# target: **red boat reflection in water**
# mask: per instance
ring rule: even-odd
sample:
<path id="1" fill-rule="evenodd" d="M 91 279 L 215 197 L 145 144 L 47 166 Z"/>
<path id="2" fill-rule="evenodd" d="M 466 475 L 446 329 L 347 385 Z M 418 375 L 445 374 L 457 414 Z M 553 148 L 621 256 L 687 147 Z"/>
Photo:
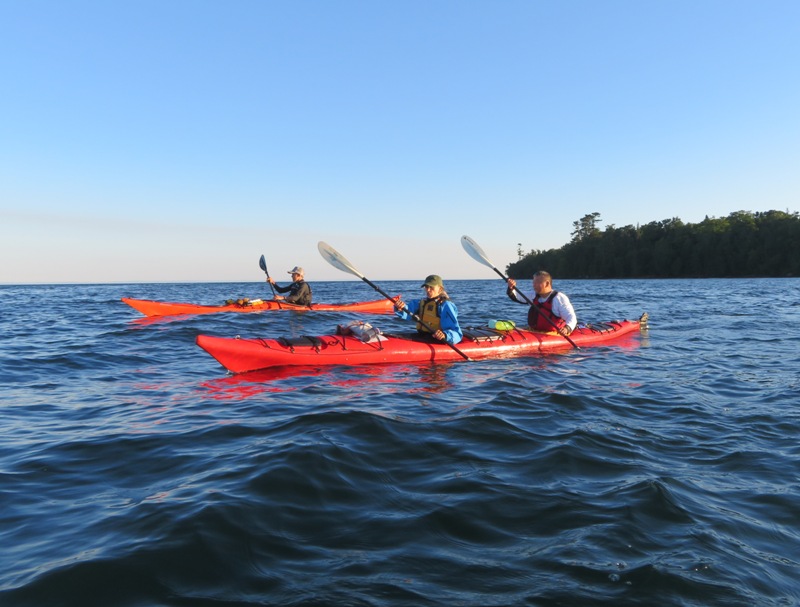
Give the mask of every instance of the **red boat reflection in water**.
<path id="1" fill-rule="evenodd" d="M 204 382 L 200 386 L 208 392 L 211 398 L 223 400 L 233 399 L 237 400 L 268 393 L 284 393 L 306 388 L 307 384 L 281 380 L 290 380 L 306 378 L 319 378 L 324 380 L 327 386 L 343 388 L 353 391 L 366 388 L 371 385 L 382 384 L 381 391 L 388 393 L 404 392 L 409 393 L 419 392 L 426 393 L 442 392 L 453 386 L 446 376 L 448 369 L 452 368 L 452 364 L 432 364 L 428 363 L 412 364 L 389 364 L 382 365 L 334 366 L 307 367 L 299 366 L 275 367 L 263 370 L 229 376 Z M 354 397 L 358 396 L 358 392 L 353 392 Z"/>

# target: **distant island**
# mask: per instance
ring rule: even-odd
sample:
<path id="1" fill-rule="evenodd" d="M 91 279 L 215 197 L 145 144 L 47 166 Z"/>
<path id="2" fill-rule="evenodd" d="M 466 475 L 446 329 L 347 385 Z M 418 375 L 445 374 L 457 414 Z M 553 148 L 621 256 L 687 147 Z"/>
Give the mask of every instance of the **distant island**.
<path id="1" fill-rule="evenodd" d="M 620 228 L 610 225 L 601 231 L 598 226 L 601 221 L 599 212 L 588 214 L 573 223 L 572 241 L 558 249 L 536 250 L 524 254 L 519 243 L 518 248 L 519 259 L 506 267 L 508 275 L 515 278 L 529 278 L 536 270 L 547 270 L 556 278 L 688 278 L 734 277 L 800 277 L 800 217 L 796 211 L 792 213 L 772 210 L 764 212 L 736 211 L 724 218 L 706 218 L 698 224 L 685 224 L 678 218 L 656 221 L 640 226 L 627 226 Z"/>

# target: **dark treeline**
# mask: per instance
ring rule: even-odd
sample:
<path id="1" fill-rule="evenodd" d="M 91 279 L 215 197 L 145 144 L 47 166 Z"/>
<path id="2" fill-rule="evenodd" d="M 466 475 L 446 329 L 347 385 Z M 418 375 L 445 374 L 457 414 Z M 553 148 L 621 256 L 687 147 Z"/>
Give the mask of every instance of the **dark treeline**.
<path id="1" fill-rule="evenodd" d="M 529 278 L 536 270 L 547 270 L 556 278 L 651 278 L 714 277 L 800 277 L 800 217 L 797 212 L 791 213 L 772 210 L 764 212 L 737 211 L 724 218 L 706 218 L 698 224 L 685 224 L 678 218 L 652 222 L 642 226 L 627 226 L 620 228 L 610 225 L 601 231 L 596 225 L 601 222 L 599 212 L 592 213 L 573 223 L 574 229 L 571 242 L 558 249 L 544 251 L 534 250 L 524 256 L 519 248 L 520 260 L 507 266 L 507 274 L 515 278 Z"/>

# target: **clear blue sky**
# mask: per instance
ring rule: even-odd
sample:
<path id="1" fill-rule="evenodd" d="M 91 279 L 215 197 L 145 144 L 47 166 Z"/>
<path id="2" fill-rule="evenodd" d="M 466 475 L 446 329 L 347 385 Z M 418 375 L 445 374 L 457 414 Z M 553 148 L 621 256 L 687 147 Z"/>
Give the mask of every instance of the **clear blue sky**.
<path id="1" fill-rule="evenodd" d="M 309 281 L 353 279 L 328 265 L 317 252 L 317 241 L 329 242 L 371 280 L 416 279 L 435 272 L 447 279 L 496 277 L 464 253 L 459 237 L 470 234 L 500 269 L 517 258 L 518 242 L 524 250 L 558 248 L 569 241 L 574 220 L 599 211 L 603 227 L 641 224 L 674 217 L 693 223 L 738 211 L 797 210 L 800 197 L 800 3 L 796 0 L 547 1 L 390 1 L 145 0 L 127 1 L 0 0 L 0 283 L 264 280 L 256 261 L 264 252 L 273 276 L 288 279 L 285 270 L 303 264 Z"/>

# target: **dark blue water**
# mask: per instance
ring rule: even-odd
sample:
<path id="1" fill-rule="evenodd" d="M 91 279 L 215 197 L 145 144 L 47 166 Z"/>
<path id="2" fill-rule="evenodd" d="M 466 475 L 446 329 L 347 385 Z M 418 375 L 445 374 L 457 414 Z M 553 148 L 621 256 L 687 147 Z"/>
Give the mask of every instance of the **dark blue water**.
<path id="1" fill-rule="evenodd" d="M 650 316 L 650 330 L 631 344 L 507 360 L 266 372 L 232 377 L 193 343 L 197 334 L 268 336 L 320 334 L 357 317 L 330 313 L 227 314 L 148 322 L 118 299 L 123 296 L 204 303 L 267 295 L 264 284 L 0 286 L 0 606 L 96 605 L 445 605 L 797 605 L 800 591 L 800 279 L 774 280 L 556 281 L 571 296 L 581 321 Z M 497 318 L 524 319 L 524 308 L 505 299 L 501 280 L 449 282 L 465 326 Z M 373 300 L 376 294 L 362 282 L 314 283 L 317 301 Z M 418 282 L 380 284 L 390 293 L 419 294 Z M 368 318 L 385 330 L 402 324 L 390 316 Z"/>

